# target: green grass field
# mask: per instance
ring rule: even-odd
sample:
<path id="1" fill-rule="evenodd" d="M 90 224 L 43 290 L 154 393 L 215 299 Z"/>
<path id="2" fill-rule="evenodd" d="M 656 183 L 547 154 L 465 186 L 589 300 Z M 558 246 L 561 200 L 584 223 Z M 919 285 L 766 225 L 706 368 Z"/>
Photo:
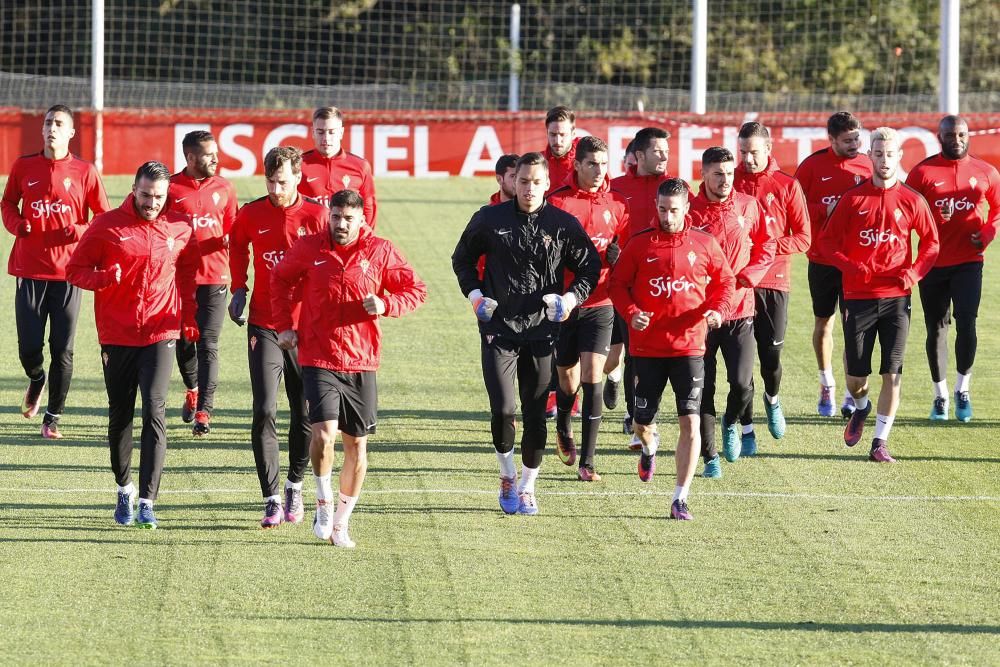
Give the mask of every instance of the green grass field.
<path id="1" fill-rule="evenodd" d="M 980 352 L 973 385 L 976 417 L 970 425 L 928 423 L 931 391 L 923 348 L 924 325 L 915 299 L 902 406 L 890 441 L 898 466 L 869 464 L 865 444 L 849 451 L 842 443 L 842 422 L 815 416 L 816 379 L 804 261 L 797 262 L 782 395 L 789 422 L 787 438 L 776 443 L 760 428 L 760 454 L 725 467 L 724 479 L 693 483 L 691 524 L 665 520 L 674 483 L 672 456 L 662 451 L 659 474 L 649 486 L 640 483 L 620 429 L 621 409 L 607 415 L 596 460 L 605 481 L 586 487 L 549 451 L 539 481 L 539 517 L 504 517 L 496 502 L 497 466 L 491 445 L 474 316 L 456 286 L 448 257 L 469 216 L 493 190 L 491 180 L 386 180 L 379 182 L 379 231 L 399 245 L 429 285 L 428 303 L 406 319 L 387 322 L 380 385 L 380 428 L 370 444 L 369 479 L 351 524 L 357 550 L 337 550 L 314 539 L 308 522 L 265 532 L 258 527 L 262 506 L 249 443 L 250 399 L 243 330 L 227 322 L 217 406 L 211 436 L 196 441 L 178 416 L 184 389 L 175 371 L 168 417 L 168 452 L 155 532 L 114 526 L 114 486 L 106 444 L 106 401 L 89 293 L 85 299 L 76 347 L 76 371 L 60 442 L 45 442 L 18 411 L 26 380 L 17 361 L 13 309 L 14 278 L 0 281 L 0 299 L 8 314 L 0 328 L 8 349 L 0 369 L 0 661 L 7 664 L 610 664 L 1000 664 L 1000 404 L 1000 299 L 987 288 L 979 322 Z M 121 202 L 131 178 L 108 178 L 113 203 Z M 238 183 L 244 201 L 263 194 L 262 180 Z M 987 263 L 986 285 L 998 284 L 996 256 Z M 676 432 L 666 413 L 665 442 Z M 315 495 L 307 478 L 307 508 Z M 12 238 L 3 234 L 4 258 Z"/>

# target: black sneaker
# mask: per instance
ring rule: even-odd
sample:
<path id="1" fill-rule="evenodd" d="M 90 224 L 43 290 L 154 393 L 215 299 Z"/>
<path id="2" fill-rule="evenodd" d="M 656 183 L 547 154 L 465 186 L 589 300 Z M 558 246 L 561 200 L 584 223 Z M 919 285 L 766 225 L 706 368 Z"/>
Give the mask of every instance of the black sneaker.
<path id="1" fill-rule="evenodd" d="M 613 410 L 618 406 L 620 383 L 607 379 L 605 382 L 603 390 L 603 400 L 605 407 L 609 410 Z"/>

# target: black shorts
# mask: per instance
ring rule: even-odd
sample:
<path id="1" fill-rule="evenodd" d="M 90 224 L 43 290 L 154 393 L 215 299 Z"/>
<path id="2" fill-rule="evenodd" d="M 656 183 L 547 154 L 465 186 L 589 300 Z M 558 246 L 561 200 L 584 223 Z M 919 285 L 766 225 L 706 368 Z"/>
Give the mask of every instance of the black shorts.
<path id="1" fill-rule="evenodd" d="M 610 351 L 611 338 L 614 325 L 614 311 L 612 306 L 599 306 L 601 307 L 581 308 L 576 310 L 567 321 L 561 324 L 556 345 L 556 366 L 569 367 L 573 366 L 579 361 L 581 353 L 587 352 L 608 355 Z"/>
<path id="2" fill-rule="evenodd" d="M 930 328 L 950 324 L 952 312 L 956 318 L 977 318 L 981 299 L 983 262 L 970 262 L 958 265 L 932 268 L 919 283 L 919 292 L 925 320 Z"/>
<path id="3" fill-rule="evenodd" d="M 754 289 L 755 301 L 754 333 L 759 346 L 769 346 L 775 348 L 782 348 L 787 329 L 788 315 L 789 293 L 781 290 L 762 288 Z"/>
<path id="4" fill-rule="evenodd" d="M 302 370 L 303 391 L 306 402 L 310 423 L 315 424 L 325 421 L 338 421 L 338 430 L 355 438 L 375 433 L 377 418 L 377 394 L 376 373 L 372 371 L 352 373 L 342 373 L 316 367 L 304 366 Z"/>
<path id="5" fill-rule="evenodd" d="M 846 300 L 843 309 L 843 326 L 845 342 L 846 373 L 855 377 L 866 377 L 872 373 L 871 361 L 877 336 L 881 349 L 881 360 L 879 374 L 901 374 L 910 320 L 910 296 L 860 300 Z"/>
<path id="6" fill-rule="evenodd" d="M 808 279 L 810 292 L 812 300 L 814 317 L 827 318 L 834 316 L 838 303 L 843 313 L 844 302 L 841 271 L 835 267 L 816 263 L 810 261 L 808 265 Z"/>
<path id="7" fill-rule="evenodd" d="M 611 345 L 626 344 L 627 325 L 623 318 L 615 310 L 614 319 L 614 324 L 611 337 Z"/>
<path id="8" fill-rule="evenodd" d="M 704 359 L 700 356 L 688 356 L 686 357 L 634 357 L 632 361 L 635 375 L 635 407 L 633 415 L 635 421 L 640 424 L 647 425 L 654 423 L 662 396 L 668 379 L 674 392 L 678 416 L 699 414 L 704 383 Z"/>

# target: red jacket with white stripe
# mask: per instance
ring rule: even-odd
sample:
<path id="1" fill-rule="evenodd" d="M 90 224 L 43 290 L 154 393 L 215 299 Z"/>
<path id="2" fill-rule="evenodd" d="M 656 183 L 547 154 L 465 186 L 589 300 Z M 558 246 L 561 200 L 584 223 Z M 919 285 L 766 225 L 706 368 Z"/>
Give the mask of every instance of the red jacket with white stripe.
<path id="1" fill-rule="evenodd" d="M 696 198 L 690 200 L 689 227 L 711 233 L 719 243 L 737 279 L 745 279 L 751 286 L 746 288 L 737 285 L 729 312 L 721 312 L 726 321 L 752 317 L 755 313 L 754 287 L 764 278 L 774 258 L 775 244 L 760 213 L 759 205 L 753 197 L 734 191 L 724 201 L 716 202 L 708 201 L 703 183 Z"/>
<path id="2" fill-rule="evenodd" d="M 247 288 L 251 245 L 253 249 L 254 286 L 249 303 L 248 323 L 264 328 L 277 329 L 271 310 L 270 278 L 272 269 L 280 262 L 285 253 L 298 238 L 324 231 L 328 225 L 328 210 L 320 204 L 299 195 L 295 203 L 285 208 L 275 206 L 266 196 L 244 205 L 240 210 L 230 234 L 230 263 L 232 279 L 232 290 Z M 294 304 L 292 314 L 293 323 L 298 322 L 299 304 Z"/>
<path id="3" fill-rule="evenodd" d="M 624 197 L 612 189 L 607 177 L 596 192 L 588 192 L 580 189 L 574 174 L 568 184 L 552 193 L 548 199 L 550 203 L 576 217 L 593 243 L 601 259 L 601 268 L 598 282 L 585 302 L 580 307 L 587 308 L 611 305 L 611 301 L 607 291 L 607 284 L 611 269 L 606 260 L 606 250 L 613 240 L 627 232 L 629 226 L 628 207 Z M 566 272 L 565 285 L 567 289 L 576 277 L 570 272 Z"/>
<path id="4" fill-rule="evenodd" d="M 352 373 L 377 370 L 379 366 L 382 334 L 378 316 L 367 314 L 362 303 L 368 294 L 374 294 L 386 303 L 385 317 L 399 317 L 415 309 L 426 300 L 426 286 L 391 242 L 377 236 L 364 224 L 358 239 L 347 247 L 334 244 L 328 230 L 301 238 L 293 244 L 271 274 L 272 311 L 277 332 L 295 328 L 298 338 L 298 355 L 300 364 L 339 372 Z M 302 307 L 297 325 L 293 322 L 292 309 L 300 295 Z"/>
<path id="5" fill-rule="evenodd" d="M 343 149 L 331 158 L 327 158 L 314 149 L 304 153 L 302 157 L 302 178 L 297 189 L 302 195 L 315 199 L 329 209 L 330 197 L 337 192 L 346 189 L 353 190 L 359 193 L 364 202 L 363 211 L 367 225 L 374 230 L 376 223 L 377 208 L 373 172 L 367 160 Z"/>
<path id="6" fill-rule="evenodd" d="M 1000 224 L 1000 175 L 995 167 L 980 159 L 968 155 L 958 160 L 952 160 L 938 154 L 921 161 L 908 175 L 906 183 L 922 194 L 927 201 L 938 229 L 941 247 L 935 266 L 945 267 L 970 262 L 982 262 L 985 249 L 995 238 Z M 954 211 L 949 221 L 943 219 L 940 208 L 949 203 Z M 969 238 L 978 231 L 983 247 L 974 246 Z"/>
<path id="7" fill-rule="evenodd" d="M 612 272 L 609 290 L 614 306 L 630 327 L 628 333 L 629 353 L 634 357 L 675 357 L 704 355 L 707 329 L 704 313 L 709 310 L 725 313 L 734 294 L 735 278 L 721 248 L 711 234 L 688 229 L 675 234 L 650 229 L 637 234 L 624 249 Z M 642 332 L 631 327 L 632 317 L 640 311 L 650 314 L 651 322 Z"/>
<path id="8" fill-rule="evenodd" d="M 810 261 L 821 264 L 829 264 L 829 260 L 824 258 L 823 252 L 816 247 L 816 240 L 827 218 L 828 205 L 836 203 L 844 192 L 872 176 L 872 165 L 868 156 L 860 153 L 853 158 L 845 158 L 838 155 L 830 147 L 820 150 L 807 157 L 799 166 L 795 173 L 795 177 L 799 182 L 805 195 L 810 219 L 812 243 L 807 255 Z"/>
<path id="9" fill-rule="evenodd" d="M 193 326 L 195 322 L 195 273 L 200 257 L 198 244 L 187 221 L 167 210 L 150 223 L 136 213 L 134 195 L 129 195 L 120 207 L 96 216 L 71 256 L 67 268 L 67 280 L 78 287 L 94 291 L 95 317 L 100 344 L 142 347 L 164 340 L 179 339 L 181 326 Z M 115 282 L 115 263 L 121 267 L 121 282 Z"/>
<path id="10" fill-rule="evenodd" d="M 66 280 L 65 267 L 78 241 L 86 230 L 89 220 L 88 211 L 98 214 L 108 211 L 110 206 L 95 166 L 70 154 L 59 160 L 47 159 L 43 152 L 18 158 L 11 169 L 0 205 L 0 213 L 5 226 L 15 237 L 8 264 L 9 275 L 39 280 L 62 281 Z"/>
<path id="11" fill-rule="evenodd" d="M 758 173 L 749 173 L 741 162 L 735 169 L 734 190 L 752 196 L 757 200 L 770 234 L 775 240 L 775 257 L 767 273 L 756 287 L 789 292 L 791 285 L 791 255 L 805 252 L 810 248 L 811 232 L 805 198 L 800 185 L 793 177 L 780 170 L 776 161 L 771 157 L 765 169 Z"/>
<path id="12" fill-rule="evenodd" d="M 899 181 L 889 188 L 881 188 L 868 180 L 844 193 L 821 232 L 817 242 L 827 262 L 843 271 L 843 289 L 845 299 L 871 299 L 907 296 L 912 288 L 933 266 L 939 251 L 937 229 L 926 201 L 917 191 Z M 913 260 L 911 232 L 915 232 L 919 239 L 917 258 Z"/>
<path id="13" fill-rule="evenodd" d="M 181 171 L 170 178 L 169 198 L 172 214 L 183 216 L 190 224 L 198 241 L 201 254 L 201 261 L 195 276 L 197 285 L 221 285 L 230 283 L 228 249 L 229 235 L 238 210 L 238 199 L 233 185 L 219 175 L 199 180 L 192 178 Z"/>

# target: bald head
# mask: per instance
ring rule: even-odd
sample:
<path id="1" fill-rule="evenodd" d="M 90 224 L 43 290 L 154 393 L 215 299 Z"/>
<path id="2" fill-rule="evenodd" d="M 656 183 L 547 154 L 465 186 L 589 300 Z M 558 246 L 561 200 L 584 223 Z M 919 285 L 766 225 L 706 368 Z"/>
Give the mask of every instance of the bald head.
<path id="1" fill-rule="evenodd" d="M 951 160 L 959 160 L 967 155 L 969 148 L 969 136 L 968 123 L 959 115 L 947 115 L 942 118 L 938 127 L 938 139 L 941 146 L 941 152 L 944 157 Z"/>

